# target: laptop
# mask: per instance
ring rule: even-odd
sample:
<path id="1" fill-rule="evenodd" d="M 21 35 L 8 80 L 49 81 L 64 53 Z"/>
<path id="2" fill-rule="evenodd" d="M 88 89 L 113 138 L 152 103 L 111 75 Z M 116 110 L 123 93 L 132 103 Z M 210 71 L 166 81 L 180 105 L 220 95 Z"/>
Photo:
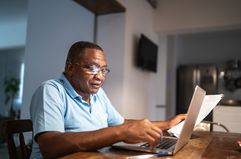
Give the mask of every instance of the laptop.
<path id="1" fill-rule="evenodd" d="M 198 86 L 196 86 L 191 100 L 185 121 L 180 134 L 179 138 L 168 136 L 163 136 L 160 142 L 156 147 L 151 149 L 148 144 L 149 143 L 128 144 L 123 142 L 119 142 L 112 145 L 113 148 L 117 148 L 131 150 L 147 152 L 152 153 L 159 154 L 160 156 L 173 155 L 181 149 L 189 140 L 193 131 L 194 126 L 198 116 L 202 103 L 207 92 Z"/>

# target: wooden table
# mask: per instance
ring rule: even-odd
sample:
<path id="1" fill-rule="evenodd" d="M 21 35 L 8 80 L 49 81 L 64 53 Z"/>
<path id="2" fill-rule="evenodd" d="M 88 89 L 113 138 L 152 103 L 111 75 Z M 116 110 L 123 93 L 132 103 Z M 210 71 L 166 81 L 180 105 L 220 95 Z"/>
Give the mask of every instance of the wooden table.
<path id="1" fill-rule="evenodd" d="M 191 139 L 188 144 L 187 144 L 178 152 L 174 156 L 170 156 L 162 157 L 164 159 L 204 159 L 208 158 L 213 159 L 241 159 L 241 148 L 238 146 L 237 141 L 241 141 L 241 134 L 237 133 L 232 133 L 212 132 L 194 132 Z M 61 159 L 128 159 L 132 159 L 145 158 L 147 153 L 132 151 L 115 149 L 113 148 L 110 147 L 102 149 L 100 152 L 79 152 L 62 157 Z M 150 157 L 153 158 L 158 158 L 156 157 Z"/>

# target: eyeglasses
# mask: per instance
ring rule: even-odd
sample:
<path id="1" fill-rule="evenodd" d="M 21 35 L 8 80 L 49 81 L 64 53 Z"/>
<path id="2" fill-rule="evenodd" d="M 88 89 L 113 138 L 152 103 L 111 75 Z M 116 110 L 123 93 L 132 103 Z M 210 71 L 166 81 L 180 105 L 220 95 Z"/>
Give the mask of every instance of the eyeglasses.
<path id="1" fill-rule="evenodd" d="M 73 63 L 76 65 L 86 70 L 86 73 L 94 75 L 98 74 L 100 71 L 102 74 L 102 75 L 106 76 L 110 71 L 111 70 L 106 67 L 101 67 L 94 65 L 82 65 L 78 63 Z"/>

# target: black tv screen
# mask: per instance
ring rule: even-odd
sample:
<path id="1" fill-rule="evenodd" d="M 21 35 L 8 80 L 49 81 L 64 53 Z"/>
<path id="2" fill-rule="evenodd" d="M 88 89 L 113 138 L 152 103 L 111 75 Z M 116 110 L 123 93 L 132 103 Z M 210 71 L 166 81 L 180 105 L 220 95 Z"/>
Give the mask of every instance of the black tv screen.
<path id="1" fill-rule="evenodd" d="M 153 72 L 157 72 L 157 62 L 158 46 L 148 38 L 145 35 L 141 34 L 141 36 L 139 40 L 137 54 L 137 62 L 136 60 L 137 66 L 138 66 L 145 70 L 151 71 Z"/>

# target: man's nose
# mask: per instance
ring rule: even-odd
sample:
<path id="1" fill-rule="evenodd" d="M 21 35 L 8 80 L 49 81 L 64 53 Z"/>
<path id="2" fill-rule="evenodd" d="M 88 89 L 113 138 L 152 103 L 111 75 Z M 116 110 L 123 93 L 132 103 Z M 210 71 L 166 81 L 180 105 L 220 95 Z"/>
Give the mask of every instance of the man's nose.
<path id="1" fill-rule="evenodd" d="M 94 77 L 100 79 L 104 79 L 105 77 L 105 76 L 102 72 L 101 70 L 97 72 Z"/>

